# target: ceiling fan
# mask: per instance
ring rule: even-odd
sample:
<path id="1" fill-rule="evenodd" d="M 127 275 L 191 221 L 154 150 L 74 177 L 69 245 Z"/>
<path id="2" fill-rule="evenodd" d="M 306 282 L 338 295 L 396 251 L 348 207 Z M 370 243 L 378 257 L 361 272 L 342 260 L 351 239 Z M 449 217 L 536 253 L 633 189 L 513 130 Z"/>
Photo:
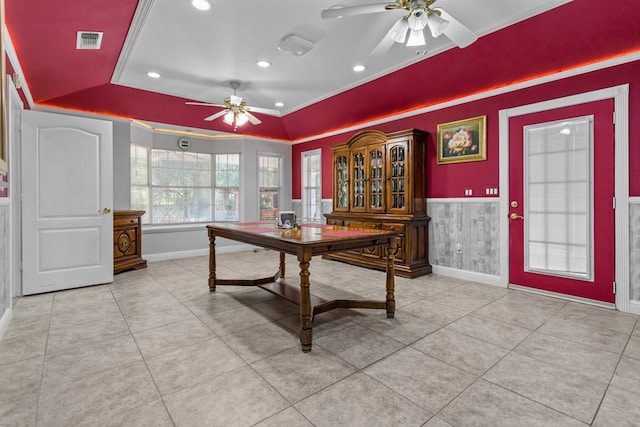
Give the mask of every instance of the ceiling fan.
<path id="1" fill-rule="evenodd" d="M 322 19 L 338 18 L 349 16 L 374 13 L 393 10 L 404 10 L 410 13 L 402 17 L 396 22 L 384 37 L 372 51 L 369 55 L 379 55 L 387 52 L 394 43 L 404 43 L 408 46 L 426 46 L 424 31 L 427 27 L 434 38 L 443 34 L 458 46 L 464 48 L 477 40 L 477 36 L 443 9 L 438 7 L 431 7 L 437 0 L 396 0 L 395 3 L 381 3 L 347 7 L 336 7 L 323 10 L 321 14 Z"/>
<path id="2" fill-rule="evenodd" d="M 260 124 L 261 120 L 249 112 L 253 111 L 267 115 L 280 116 L 280 111 L 276 110 L 253 107 L 247 106 L 243 98 L 236 95 L 236 91 L 242 84 L 237 81 L 232 81 L 228 84 L 233 90 L 233 95 L 231 95 L 224 100 L 224 105 L 208 103 L 194 102 L 186 102 L 187 105 L 193 105 L 221 107 L 225 109 L 203 119 L 210 122 L 222 116 L 225 123 L 234 126 L 234 130 L 243 125 L 248 121 L 255 125 Z"/>

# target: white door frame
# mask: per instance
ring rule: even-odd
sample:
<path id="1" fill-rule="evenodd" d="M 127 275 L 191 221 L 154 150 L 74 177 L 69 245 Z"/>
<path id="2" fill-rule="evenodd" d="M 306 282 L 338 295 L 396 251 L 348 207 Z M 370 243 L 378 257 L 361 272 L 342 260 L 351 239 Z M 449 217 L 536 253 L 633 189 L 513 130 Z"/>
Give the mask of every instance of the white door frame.
<path id="1" fill-rule="evenodd" d="M 21 204 L 21 140 L 14 140 L 13 126 L 17 126 L 21 130 L 21 122 L 20 117 L 12 117 L 11 113 L 12 109 L 11 106 L 15 101 L 23 110 L 24 106 L 10 76 L 7 76 L 7 104 L 7 111 L 9 168 L 9 197 L 10 201 L 9 240 L 10 253 L 9 268 L 9 278 L 11 285 L 11 296 L 12 300 L 17 296 L 22 296 L 22 277 L 21 272 L 22 256 L 21 243 L 22 239 L 21 220 L 22 213 Z"/>
<path id="2" fill-rule="evenodd" d="M 628 123 L 629 119 L 629 84 L 617 86 L 512 108 L 499 110 L 499 157 L 500 205 L 499 209 L 500 227 L 500 284 L 505 287 L 509 286 L 509 222 L 508 218 L 509 204 L 509 119 L 513 117 L 607 99 L 614 99 L 615 141 L 615 152 L 614 157 L 615 173 L 615 280 L 617 284 L 615 309 L 625 312 L 632 312 L 630 303 L 629 274 L 630 261 L 629 250 L 629 143 Z M 566 297 L 584 302 L 593 302 L 576 298 Z"/>

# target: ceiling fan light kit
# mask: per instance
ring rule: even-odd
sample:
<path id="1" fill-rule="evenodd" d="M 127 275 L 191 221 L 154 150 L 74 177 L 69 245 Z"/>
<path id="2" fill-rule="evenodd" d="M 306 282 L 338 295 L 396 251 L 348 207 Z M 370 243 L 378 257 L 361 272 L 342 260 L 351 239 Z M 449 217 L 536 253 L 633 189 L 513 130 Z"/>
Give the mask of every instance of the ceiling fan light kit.
<path id="1" fill-rule="evenodd" d="M 371 51 L 370 55 L 379 55 L 385 53 L 394 43 L 400 43 L 410 47 L 427 45 L 424 30 L 428 27 L 432 37 L 436 38 L 443 34 L 458 46 L 464 48 L 477 40 L 477 36 L 466 27 L 441 8 L 430 8 L 438 0 L 396 0 L 395 3 L 362 5 L 349 7 L 333 7 L 322 11 L 321 15 L 322 19 L 338 18 L 349 16 L 404 9 L 409 13 L 397 20 L 377 46 Z"/>
<path id="2" fill-rule="evenodd" d="M 428 16 L 427 26 L 428 26 L 430 30 L 433 37 L 436 38 L 442 34 L 443 34 L 445 30 L 449 24 L 449 22 L 443 18 L 435 11 Z"/>
<path id="3" fill-rule="evenodd" d="M 424 31 L 422 30 L 410 30 L 408 39 L 406 43 L 406 46 L 410 47 L 426 45 L 426 41 L 424 35 Z"/>
<path id="4" fill-rule="evenodd" d="M 403 17 L 398 20 L 391 29 L 388 34 L 390 38 L 391 38 L 397 43 L 404 44 L 406 40 L 406 36 L 409 28 L 409 25 L 406 18 Z"/>

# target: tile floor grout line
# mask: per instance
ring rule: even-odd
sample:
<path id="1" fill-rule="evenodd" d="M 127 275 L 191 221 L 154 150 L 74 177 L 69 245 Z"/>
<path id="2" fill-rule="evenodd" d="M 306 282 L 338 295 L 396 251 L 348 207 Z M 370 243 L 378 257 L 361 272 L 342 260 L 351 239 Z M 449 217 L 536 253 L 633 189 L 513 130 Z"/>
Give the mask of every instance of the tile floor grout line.
<path id="1" fill-rule="evenodd" d="M 604 392 L 598 404 L 596 411 L 592 420 L 591 424 L 595 421 L 606 396 L 612 384 L 611 384 L 619 367 L 623 357 L 624 357 L 624 353 L 633 335 L 633 332 L 638 324 L 638 318 L 637 318 L 627 340 L 624 347 L 621 352 L 617 361 L 615 367 L 612 371 L 611 377 L 610 377 Z"/>
<path id="2" fill-rule="evenodd" d="M 580 420 L 573 416 L 561 411 L 561 410 L 552 407 L 547 404 L 540 402 L 513 390 L 511 390 L 500 384 L 495 383 L 491 381 L 481 377 L 480 379 L 500 388 L 508 392 L 512 393 L 525 399 L 535 404 L 543 406 L 555 412 L 559 413 L 579 422 L 588 425 L 592 424 L 591 423 Z M 597 415 L 597 411 L 595 411 L 593 419 Z"/>
<path id="3" fill-rule="evenodd" d="M 172 415 L 167 406 L 163 396 L 155 379 L 153 376 L 146 359 L 137 341 L 135 336 L 132 331 L 128 321 L 116 299 L 114 294 L 113 296 L 114 298 L 129 332 L 129 334 L 134 342 L 146 369 L 147 373 L 151 379 L 158 394 L 166 411 L 168 416 L 174 427 L 177 426 L 175 422 Z M 141 407 L 151 402 L 145 402 L 138 406 L 129 409 L 134 409 L 138 407 Z M 113 295 L 113 291 L 110 287 L 110 290 Z"/>
<path id="4" fill-rule="evenodd" d="M 41 374 L 40 379 L 40 383 L 38 389 L 38 396 L 37 400 L 35 413 L 34 426 L 37 424 L 38 414 L 40 410 L 42 394 L 42 388 L 44 380 L 44 374 L 50 332 L 51 332 L 51 324 L 53 313 L 55 294 L 53 294 L 51 304 L 51 308 L 49 314 L 49 321 L 47 331 L 47 336 L 45 342 L 44 352 L 42 358 Z"/>

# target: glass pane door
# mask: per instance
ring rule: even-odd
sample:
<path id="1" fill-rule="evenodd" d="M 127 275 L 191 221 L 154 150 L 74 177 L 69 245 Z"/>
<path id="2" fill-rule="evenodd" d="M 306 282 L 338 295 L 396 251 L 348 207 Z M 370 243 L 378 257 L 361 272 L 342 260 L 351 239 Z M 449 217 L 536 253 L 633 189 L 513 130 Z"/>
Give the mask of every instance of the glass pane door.
<path id="1" fill-rule="evenodd" d="M 357 152 L 353 154 L 353 192 L 352 209 L 359 210 L 365 210 L 365 157 L 363 152 Z"/>
<path id="2" fill-rule="evenodd" d="M 391 209 L 405 209 L 405 188 L 406 184 L 405 167 L 405 151 L 406 149 L 404 145 L 394 145 L 390 150 L 390 166 L 391 174 L 390 178 L 391 202 Z"/>
<path id="3" fill-rule="evenodd" d="M 341 155 L 336 158 L 336 196 L 335 198 L 336 208 L 348 208 L 348 174 L 349 170 L 348 163 L 348 159 L 346 155 Z"/>
<path id="4" fill-rule="evenodd" d="M 383 170 L 384 163 L 383 158 L 384 154 L 382 150 L 376 149 L 369 152 L 369 175 L 368 179 L 369 191 L 369 198 L 370 200 L 368 210 L 370 211 L 383 210 L 383 199 L 384 195 L 383 193 L 384 175 Z"/>
<path id="5" fill-rule="evenodd" d="M 525 159 L 524 169 L 525 223 L 525 271 L 589 280 L 593 279 L 593 227 L 592 214 L 593 210 L 592 179 L 592 117 L 582 117 L 566 121 L 538 124 L 524 127 Z"/>

